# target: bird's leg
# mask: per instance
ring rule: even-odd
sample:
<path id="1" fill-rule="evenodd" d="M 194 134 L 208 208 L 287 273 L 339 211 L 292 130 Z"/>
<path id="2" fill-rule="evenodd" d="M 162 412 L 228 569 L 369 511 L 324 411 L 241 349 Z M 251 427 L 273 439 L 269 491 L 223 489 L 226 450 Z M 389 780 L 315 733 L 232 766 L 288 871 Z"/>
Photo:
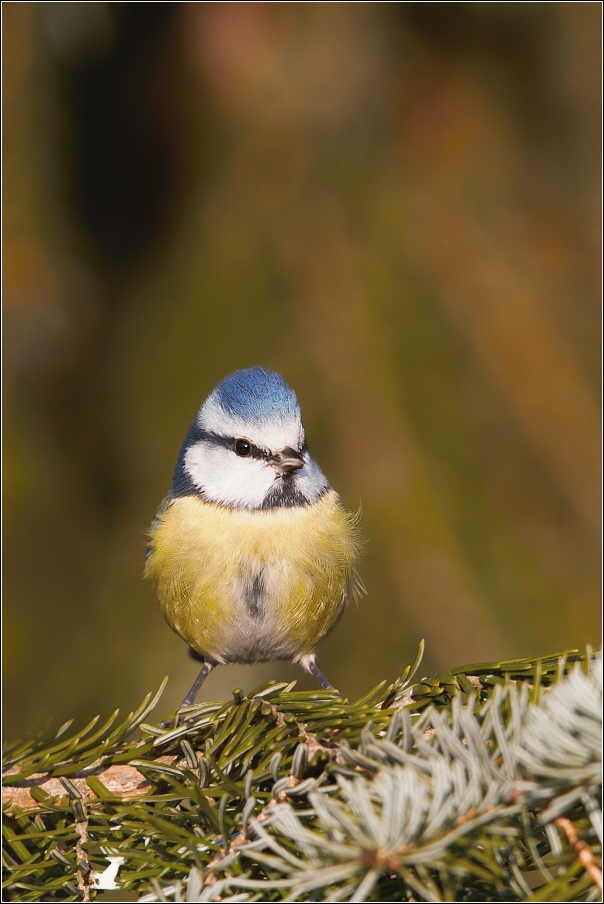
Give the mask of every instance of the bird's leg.
<path id="1" fill-rule="evenodd" d="M 214 666 L 214 663 L 202 657 L 198 654 L 193 656 L 193 658 L 200 658 L 203 663 L 202 667 L 195 681 L 182 702 L 181 707 L 193 704 L 198 693 L 205 679 Z"/>
<path id="2" fill-rule="evenodd" d="M 303 657 L 300 661 L 304 668 L 312 674 L 319 682 L 324 689 L 328 689 L 335 690 L 333 686 L 323 674 L 315 663 L 314 654 Z M 339 692 L 335 692 L 339 695 Z"/>
<path id="3" fill-rule="evenodd" d="M 201 654 L 190 648 L 189 655 L 194 659 L 203 663 L 202 667 L 195 681 L 178 709 L 193 704 L 199 690 L 205 679 L 215 664 L 207 659 Z M 168 728 L 172 724 L 172 720 L 163 720 L 160 724 L 160 728 Z M 184 722 L 184 718 L 182 714 L 178 717 L 177 724 L 180 725 Z"/>
<path id="4" fill-rule="evenodd" d="M 329 681 L 323 674 L 318 667 L 315 662 L 311 662 L 308 669 L 310 673 L 314 675 L 324 689 L 334 689 L 333 685 Z"/>

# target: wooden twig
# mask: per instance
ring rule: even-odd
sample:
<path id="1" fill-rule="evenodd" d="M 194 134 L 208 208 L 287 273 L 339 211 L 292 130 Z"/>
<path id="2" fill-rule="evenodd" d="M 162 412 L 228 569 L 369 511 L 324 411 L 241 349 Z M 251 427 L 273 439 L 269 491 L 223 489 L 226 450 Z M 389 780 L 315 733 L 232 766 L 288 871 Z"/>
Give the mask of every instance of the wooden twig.
<path id="1" fill-rule="evenodd" d="M 134 767 L 128 764 L 108 765 L 98 761 L 75 775 L 71 780 L 80 793 L 83 802 L 93 800 L 97 797 L 86 782 L 86 776 L 96 776 L 101 780 L 109 792 L 119 798 L 130 797 L 143 794 L 151 788 L 150 780 Z M 50 796 L 61 796 L 65 794 L 65 789 L 59 778 L 52 777 L 47 773 L 36 773 L 26 780 L 13 784 L 5 784 L 2 789 L 2 800 L 4 805 L 17 806 L 22 810 L 28 810 L 41 806 L 32 796 L 30 789 L 35 786 Z M 179 758 L 175 756 L 160 756 L 155 762 L 173 765 Z M 10 769 L 4 777 L 10 777 Z"/>
<path id="2" fill-rule="evenodd" d="M 599 891 L 603 889 L 602 877 L 602 873 L 600 869 L 594 861 L 593 855 L 587 843 L 583 840 L 579 838 L 572 822 L 567 817 L 559 817 L 555 819 L 555 824 L 561 828 L 565 833 L 569 843 L 575 849 L 579 861 L 592 878 Z"/>

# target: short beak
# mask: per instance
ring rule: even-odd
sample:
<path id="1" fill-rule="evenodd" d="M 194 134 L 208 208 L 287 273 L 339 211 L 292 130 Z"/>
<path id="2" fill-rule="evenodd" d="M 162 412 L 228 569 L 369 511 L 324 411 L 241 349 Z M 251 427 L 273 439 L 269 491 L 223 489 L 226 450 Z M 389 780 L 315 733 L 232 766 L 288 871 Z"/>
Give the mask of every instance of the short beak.
<path id="1" fill-rule="evenodd" d="M 304 458 L 297 452 L 290 448 L 286 448 L 272 458 L 272 464 L 280 475 L 283 476 L 290 474 L 304 467 Z"/>

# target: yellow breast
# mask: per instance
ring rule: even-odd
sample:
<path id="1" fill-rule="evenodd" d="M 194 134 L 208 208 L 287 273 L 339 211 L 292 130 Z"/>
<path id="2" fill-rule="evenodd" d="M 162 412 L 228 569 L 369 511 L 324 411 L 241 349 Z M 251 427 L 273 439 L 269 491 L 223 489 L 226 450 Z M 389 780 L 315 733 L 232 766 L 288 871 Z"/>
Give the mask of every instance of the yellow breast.
<path id="1" fill-rule="evenodd" d="M 151 532 L 151 549 L 145 573 L 154 582 L 162 610 L 168 623 L 192 648 L 218 662 L 249 662 L 279 659 L 297 660 L 311 652 L 339 618 L 355 578 L 355 565 L 359 550 L 357 519 L 344 508 L 337 494 L 331 490 L 310 506 L 251 511 L 232 509 L 191 496 L 175 498 L 159 511 Z"/>

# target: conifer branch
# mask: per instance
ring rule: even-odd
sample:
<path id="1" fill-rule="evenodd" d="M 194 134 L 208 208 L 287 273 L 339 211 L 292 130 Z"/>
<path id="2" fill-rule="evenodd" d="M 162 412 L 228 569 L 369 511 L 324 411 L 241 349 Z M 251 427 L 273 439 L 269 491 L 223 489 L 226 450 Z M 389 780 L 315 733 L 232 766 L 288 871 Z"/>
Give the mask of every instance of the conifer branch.
<path id="1" fill-rule="evenodd" d="M 145 722 L 159 695 L 148 695 L 136 712 L 115 729 L 115 716 L 99 729 L 96 720 L 75 733 L 67 723 L 53 736 L 40 736 L 6 749 L 3 797 L 5 809 L 5 892 L 12 901 L 89 901 L 106 887 L 137 893 L 142 901 L 456 901 L 597 901 L 601 888 L 601 658 L 572 651 L 543 658 L 474 665 L 413 683 L 411 666 L 391 685 L 384 683 L 352 704 L 329 691 L 296 692 L 293 684 L 270 682 L 245 696 L 237 690 L 230 701 L 189 706 L 159 724 Z"/>

